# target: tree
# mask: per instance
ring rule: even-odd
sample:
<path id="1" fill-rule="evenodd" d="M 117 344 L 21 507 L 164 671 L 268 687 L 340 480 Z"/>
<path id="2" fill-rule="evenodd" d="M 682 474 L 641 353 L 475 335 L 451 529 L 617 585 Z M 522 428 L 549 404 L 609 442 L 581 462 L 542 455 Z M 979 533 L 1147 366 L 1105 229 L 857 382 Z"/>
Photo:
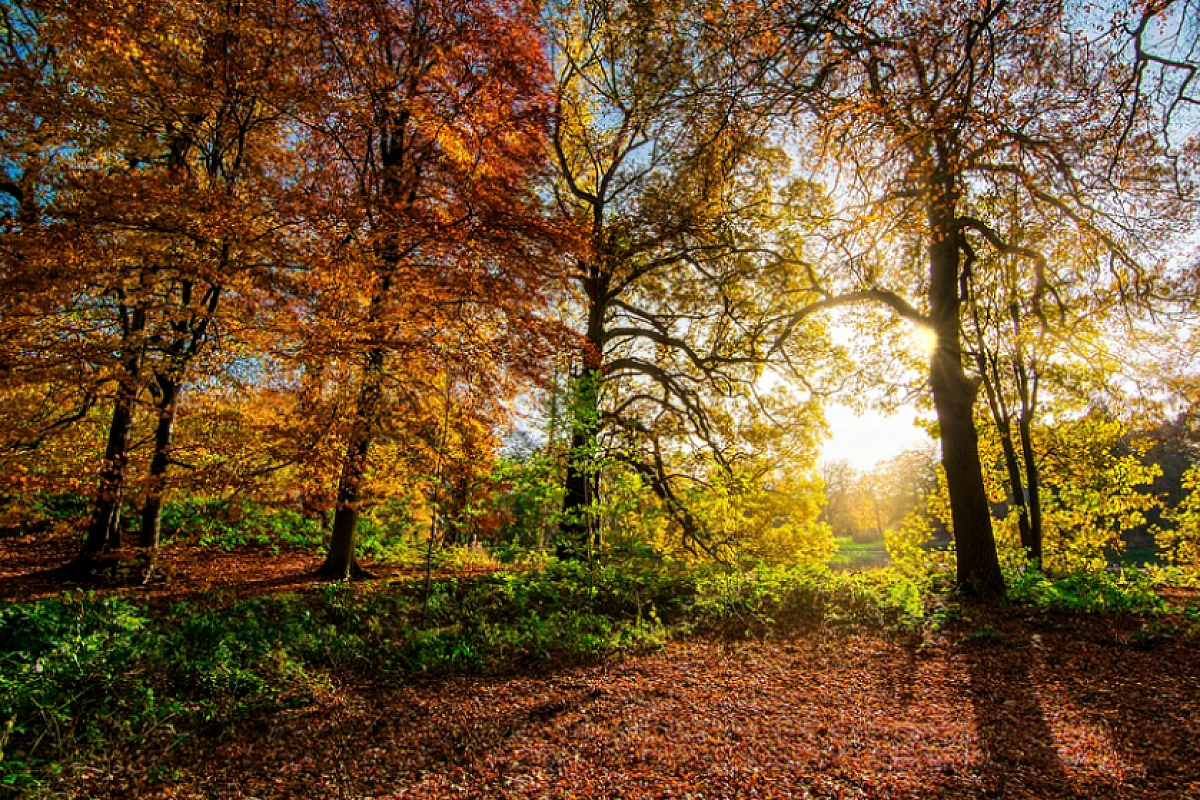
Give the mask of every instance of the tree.
<path id="1" fill-rule="evenodd" d="M 139 361 L 127 348 L 113 348 L 93 286 L 96 256 L 107 255 L 91 232 L 78 224 L 74 212 L 78 174 L 97 153 L 88 138 L 96 133 L 84 110 L 92 96 L 79 89 L 84 62 L 72 42 L 69 10 L 58 4 L 37 2 L 4 4 L 6 129 L 4 193 L 14 206 L 5 231 L 5 296 L 12 304 L 5 309 L 4 362 L 10 380 L 22 388 L 8 394 L 26 402 L 16 404 L 17 418 L 36 423 L 31 436 L 28 428 L 9 439 L 12 450 L 40 450 L 49 435 L 83 419 L 102 399 L 105 385 L 115 385 L 113 419 L 100 475 L 93 527 L 100 536 L 88 536 L 97 551 L 116 539 L 116 515 L 123 486 Z M 145 325 L 141 313 L 119 319 L 125 340 L 139 339 Z M 28 402 L 38 395 L 49 413 L 31 412 Z"/>
<path id="2" fill-rule="evenodd" d="M 914 512 L 924 512 L 927 498 L 937 486 L 937 456 L 932 447 L 911 449 L 886 460 L 863 472 L 855 471 L 845 460 L 824 464 L 821 470 L 827 501 L 822 517 L 833 529 L 836 536 L 848 536 L 858 539 L 877 539 Z"/>
<path id="3" fill-rule="evenodd" d="M 318 272 L 309 283 L 318 303 L 306 347 L 355 363 L 353 412 L 337 489 L 331 548 L 320 573 L 340 579 L 360 574 L 353 546 L 370 454 L 395 389 L 392 361 L 401 363 L 400 374 L 443 377 L 425 383 L 448 385 L 464 375 L 482 396 L 503 399 L 506 381 L 537 373 L 547 351 L 546 324 L 538 316 L 547 270 L 557 256 L 547 244 L 565 241 L 535 194 L 545 148 L 548 115 L 545 62 L 532 7 L 523 2 L 442 0 L 359 0 L 340 4 L 304 3 L 304 15 L 314 43 L 311 90 L 293 112 L 304 128 L 303 150 L 310 165 L 305 178 L 311 198 Z"/>
<path id="4" fill-rule="evenodd" d="M 975 250 L 967 250 L 969 336 L 990 422 L 994 426 L 1008 485 L 1006 503 L 1014 513 L 1021 543 L 1035 567 L 1040 567 L 1044 542 L 1040 445 L 1034 441 L 1035 431 L 1044 428 L 1040 415 L 1064 420 L 1080 414 L 1079 409 L 1101 395 L 1128 406 L 1121 384 L 1132 371 L 1122 353 L 1134 351 L 1135 327 L 1128 324 L 1129 315 L 1137 309 L 1109 282 L 1104 254 L 1068 229 L 1039 230 L 1034 219 L 1025 218 L 1019 205 L 999 203 L 994 214 L 1005 241 L 1012 244 L 1009 252 L 983 253 L 977 261 Z M 1036 305 L 1036 275 L 1023 274 L 1020 263 L 1031 256 L 1043 262 L 1040 274 L 1050 276 L 1054 302 L 1043 308 Z M 991 262 L 978 269 L 979 259 Z"/>
<path id="5" fill-rule="evenodd" d="M 1028 301 L 1035 309 L 1053 301 L 1054 285 L 1043 255 L 1003 239 L 989 218 L 989 198 L 1016 197 L 1042 230 L 1067 229 L 1108 259 L 1110 279 L 1126 298 L 1145 297 L 1150 281 L 1145 254 L 1179 216 L 1167 192 L 1169 175 L 1142 115 L 1125 134 L 1111 126 L 1108 112 L 1124 101 L 1129 64 L 1075 30 L 1066 4 L 1001 0 L 979 3 L 939 0 L 914 7 L 876 2 L 851 3 L 830 30 L 826 57 L 834 66 L 819 90 L 808 93 L 802 130 L 812 154 L 829 174 L 842 170 L 833 194 L 845 201 L 829 227 L 827 259 L 838 261 L 838 270 L 815 282 L 826 297 L 795 314 L 799 320 L 823 308 L 857 302 L 878 302 L 931 331 L 935 342 L 927 373 L 938 423 L 958 558 L 959 590 L 991 598 L 1004 593 L 973 417 L 978 386 L 966 370 L 962 329 L 972 269 L 983 268 L 972 252 L 981 247 L 1020 258 L 1032 279 Z M 1124 135 L 1124 153 L 1115 163 L 1111 155 Z"/>
<path id="6" fill-rule="evenodd" d="M 835 536 L 853 535 L 857 528 L 853 514 L 856 503 L 853 492 L 860 476 L 857 470 L 846 459 L 821 464 L 819 472 L 825 495 L 825 503 L 821 513 L 821 518 L 833 531 Z"/>
<path id="7" fill-rule="evenodd" d="M 781 213 L 780 183 L 787 159 L 765 139 L 764 117 L 745 108 L 739 49 L 712 26 L 716 8 L 709 3 L 606 0 L 599 2 L 554 2 L 548 12 L 555 66 L 557 111 L 553 139 L 559 202 L 586 230 L 591 249 L 572 272 L 581 294 L 580 346 L 571 409 L 574 418 L 558 550 L 561 557 L 588 558 L 598 545 L 595 512 L 605 463 L 615 463 L 637 475 L 639 484 L 656 498 L 690 548 L 705 549 L 705 528 L 687 500 L 700 481 L 738 486 L 739 463 L 753 450 L 744 434 L 774 414 L 775 434 L 795 437 L 799 456 L 817 423 L 810 394 L 769 393 L 763 370 L 771 366 L 793 380 L 828 354 L 817 342 L 815 324 L 776 350 L 771 321 L 781 317 L 780 292 L 796 288 L 794 220 Z M 801 356 L 802 333 L 814 336 Z"/>
<path id="8" fill-rule="evenodd" d="M 1156 530 L 1156 542 L 1166 561 L 1171 564 L 1190 571 L 1194 574 L 1200 574 L 1200 490 L 1200 467 L 1194 465 L 1183 475 L 1182 488 L 1186 493 L 1182 500 L 1165 514 L 1167 525 Z"/>
<path id="9" fill-rule="evenodd" d="M 1104 571 L 1114 555 L 1124 551 L 1123 534 L 1148 524 L 1147 514 L 1161 505 L 1150 488 L 1162 470 L 1144 459 L 1151 442 L 1131 435 L 1126 424 L 1099 409 L 1093 409 L 1076 419 L 1062 419 L 1038 431 L 1041 490 L 1045 524 L 1044 568 L 1048 574 L 1068 574 Z"/>
<path id="10" fill-rule="evenodd" d="M 23 481 L 37 478 L 40 488 L 74 487 L 75 472 L 91 467 L 85 448 L 62 442 L 63 434 L 88 419 L 100 401 L 93 364 L 87 359 L 83 332 L 89 329 L 75 297 L 63 290 L 73 272 L 59 248 L 72 240 L 53 203 L 69 173 L 73 124 L 69 111 L 70 75 L 45 8 L 40 3 L 8 2 L 0 6 L 0 106 L 0 311 L 0 455 L 5 473 Z"/>
<path id="11" fill-rule="evenodd" d="M 106 452 L 95 506 L 78 565 L 85 567 L 99 551 L 116 544 L 136 412 L 147 404 L 152 412 L 151 454 L 143 494 L 140 542 L 150 572 L 160 536 L 160 519 L 181 392 L 196 361 L 210 341 L 223 300 L 254 307 L 271 264 L 279 254 L 280 206 L 287 172 L 283 118 L 277 108 L 293 74 L 276 66 L 290 51 L 288 5 L 267 0 L 248 3 L 215 1 L 171 3 L 155 10 L 106 8 L 103 4 L 73 3 L 52 10 L 74 78 L 82 88 L 71 109 L 79 130 L 72 180 L 63 188 L 60 208 L 81 240 L 91 242 L 85 290 L 98 314 L 108 314 L 119 364 Z"/>

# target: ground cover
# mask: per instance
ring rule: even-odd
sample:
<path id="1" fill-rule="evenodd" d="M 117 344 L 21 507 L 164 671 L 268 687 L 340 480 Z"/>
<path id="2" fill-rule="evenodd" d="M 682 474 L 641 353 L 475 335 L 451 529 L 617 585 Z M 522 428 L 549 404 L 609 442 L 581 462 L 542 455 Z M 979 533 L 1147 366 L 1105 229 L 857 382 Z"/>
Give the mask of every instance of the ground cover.
<path id="1" fill-rule="evenodd" d="M 1200 671 L 1195 614 L 1081 614 L 1018 604 L 996 609 L 935 597 L 917 621 L 872 624 L 864 618 L 840 619 L 841 611 L 771 625 L 751 603 L 734 624 L 684 637 L 667 619 L 661 639 L 569 659 L 554 655 L 452 665 L 423 675 L 409 667 L 380 668 L 378 662 L 328 659 L 302 676 L 306 690 L 201 719 L 173 718 L 63 764 L 57 775 L 18 791 L 65 798 L 502 797 L 1138 798 L 1200 798 Z M 304 575 L 316 565 L 311 554 L 235 549 L 226 556 L 179 549 L 163 554 L 174 566 L 167 581 L 147 586 L 101 586 L 91 600 L 113 596 L 151 614 L 212 601 L 294 609 L 336 596 Z M 44 571 L 57 558 L 53 546 L 4 539 L 0 592 L 10 601 L 54 595 Z M 408 578 L 402 572 L 383 579 L 381 595 L 402 592 Z M 337 607 L 347 620 L 361 607 L 342 599 Z M 249 691 L 226 674 L 222 691 Z M 428 626 L 446 631 L 448 617 L 433 616 Z M 1196 599 L 1185 593 L 1173 598 L 1185 607 Z"/>

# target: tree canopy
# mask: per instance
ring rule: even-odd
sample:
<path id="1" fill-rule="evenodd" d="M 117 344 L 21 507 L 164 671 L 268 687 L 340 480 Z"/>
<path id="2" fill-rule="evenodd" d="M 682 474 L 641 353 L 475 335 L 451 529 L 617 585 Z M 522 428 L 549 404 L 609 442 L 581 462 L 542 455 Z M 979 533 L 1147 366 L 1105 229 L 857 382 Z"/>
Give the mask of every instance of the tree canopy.
<path id="1" fill-rule="evenodd" d="M 836 529 L 901 529 L 943 501 L 962 592 L 1003 596 L 1013 535 L 1033 565 L 1069 570 L 1067 528 L 1120 531 L 1150 524 L 1152 476 L 1139 435 L 1176 417 L 1198 385 L 1189 360 L 1146 366 L 1145 352 L 1195 352 L 1197 28 L 1192 0 L 1139 3 L 1116 11 L 1032 0 L 721 2 L 714 0 L 352 0 L 173 0 L 125 7 L 95 0 L 8 0 L 2 4 L 0 179 L 0 462 L 13 478 L 8 503 L 67 493 L 87 500 L 79 574 L 136 529 L 149 579 L 172 495 L 244 493 L 324 522 L 330 539 L 323 574 L 356 576 L 359 527 L 386 513 L 400 535 L 438 541 L 534 541 L 568 560 L 619 550 L 721 562 L 827 561 Z M 816 468 L 828 401 L 877 402 L 896 379 L 933 414 L 944 494 L 917 458 L 911 502 L 855 490 L 840 472 Z M 1092 512 L 1085 476 L 1130 493 L 1124 509 Z M 923 331 L 930 353 L 897 350 L 896 321 Z M 837 507 L 849 496 L 874 497 L 873 523 Z M 531 431 L 525 453 L 511 447 L 514 427 Z M 1186 528 L 1187 509 L 1152 517 Z"/>

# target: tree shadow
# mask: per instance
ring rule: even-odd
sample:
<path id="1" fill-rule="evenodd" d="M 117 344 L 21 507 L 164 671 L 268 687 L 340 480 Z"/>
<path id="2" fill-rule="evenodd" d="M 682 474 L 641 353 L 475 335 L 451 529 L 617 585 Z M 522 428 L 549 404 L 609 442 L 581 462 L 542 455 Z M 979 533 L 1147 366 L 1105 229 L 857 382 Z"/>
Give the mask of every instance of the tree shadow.
<path id="1" fill-rule="evenodd" d="M 1033 667 L 1039 651 L 1033 646 L 989 627 L 981 630 L 979 636 L 961 644 L 961 652 L 967 665 L 970 699 L 974 716 L 979 751 L 978 776 L 983 794 L 988 797 L 1070 798 L 1082 797 L 1080 790 L 1064 768 L 1052 730 L 1037 692 Z"/>
<path id="2" fill-rule="evenodd" d="M 363 787 L 388 787 L 377 795 L 391 797 L 400 786 L 418 796 L 460 796 L 452 791 L 456 783 L 496 782 L 506 777 L 519 783 L 523 777 L 538 775 L 549 780 L 572 757 L 565 745 L 521 748 L 512 744 L 538 729 L 572 724 L 589 714 L 603 694 L 584 673 L 568 669 L 547 680 L 512 679 L 512 689 L 496 699 L 496 708 L 479 701 L 489 688 L 506 689 L 511 682 L 461 678 L 414 681 L 384 690 L 364 684 L 362 693 L 343 685 L 343 700 L 330 707 L 302 709 L 293 715 L 279 714 L 211 731 L 186 743 L 175 763 L 214 796 L 249 796 L 225 794 L 235 789 L 263 796 L 309 796 L 352 797 L 375 796 Z M 542 695 L 526 691 L 541 688 Z"/>
<path id="3" fill-rule="evenodd" d="M 1104 735 L 1106 748 L 1114 766 L 1113 785 L 1099 788 L 1111 796 L 1121 793 L 1113 788 L 1117 784 L 1140 797 L 1200 798 L 1200 740 L 1195 733 L 1200 725 L 1200 662 L 1193 637 L 1178 634 L 1171 623 L 1131 618 L 1107 620 L 1104 625 L 1093 625 L 1048 651 L 1049 669 L 1056 669 L 1057 689 L 1069 698 L 1075 714 Z"/>

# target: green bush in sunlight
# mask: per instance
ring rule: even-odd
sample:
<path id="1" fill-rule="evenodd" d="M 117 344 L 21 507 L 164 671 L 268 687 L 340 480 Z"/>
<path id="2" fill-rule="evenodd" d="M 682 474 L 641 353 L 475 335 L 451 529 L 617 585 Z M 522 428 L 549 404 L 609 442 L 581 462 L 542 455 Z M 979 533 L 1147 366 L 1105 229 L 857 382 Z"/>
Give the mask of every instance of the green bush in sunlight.
<path id="1" fill-rule="evenodd" d="M 1029 603 L 1053 610 L 1095 613 L 1132 613 L 1151 614 L 1164 610 L 1165 604 L 1156 592 L 1153 574 L 1144 570 L 1123 570 L 1119 572 L 1080 573 L 1063 577 L 1049 577 L 1035 570 L 1026 570 L 1010 583 L 1009 597 L 1012 601 Z"/>

